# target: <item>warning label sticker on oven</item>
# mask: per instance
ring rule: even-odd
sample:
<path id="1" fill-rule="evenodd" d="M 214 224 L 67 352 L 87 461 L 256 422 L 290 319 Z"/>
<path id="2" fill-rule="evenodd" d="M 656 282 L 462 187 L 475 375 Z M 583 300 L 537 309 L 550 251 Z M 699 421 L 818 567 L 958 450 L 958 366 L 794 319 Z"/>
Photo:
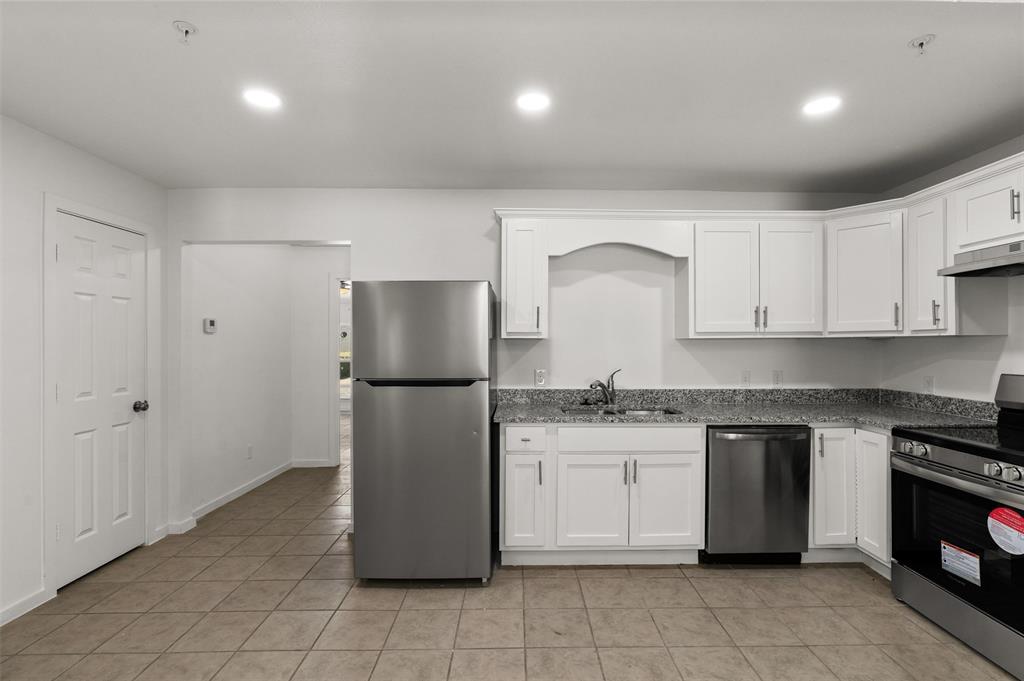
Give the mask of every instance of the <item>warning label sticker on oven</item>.
<path id="1" fill-rule="evenodd" d="M 987 524 L 990 535 L 996 544 L 1005 551 L 1014 555 L 1024 555 L 1024 517 L 1012 508 L 1000 507 L 992 510 L 988 517 Z"/>
<path id="2" fill-rule="evenodd" d="M 941 560 L 943 569 L 976 585 L 981 586 L 980 556 L 960 548 L 943 540 L 941 544 Z"/>

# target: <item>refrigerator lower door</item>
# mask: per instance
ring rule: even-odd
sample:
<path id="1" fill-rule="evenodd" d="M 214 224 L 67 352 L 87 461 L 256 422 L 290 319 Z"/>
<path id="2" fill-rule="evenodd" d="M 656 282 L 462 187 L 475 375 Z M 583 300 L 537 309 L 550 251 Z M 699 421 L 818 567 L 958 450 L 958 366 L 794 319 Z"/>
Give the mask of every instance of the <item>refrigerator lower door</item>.
<path id="1" fill-rule="evenodd" d="M 353 389 L 353 499 L 355 576 L 368 579 L 413 579 L 490 578 L 492 568 L 488 382 L 476 381 L 461 385 L 406 385 L 393 381 L 355 381 Z"/>

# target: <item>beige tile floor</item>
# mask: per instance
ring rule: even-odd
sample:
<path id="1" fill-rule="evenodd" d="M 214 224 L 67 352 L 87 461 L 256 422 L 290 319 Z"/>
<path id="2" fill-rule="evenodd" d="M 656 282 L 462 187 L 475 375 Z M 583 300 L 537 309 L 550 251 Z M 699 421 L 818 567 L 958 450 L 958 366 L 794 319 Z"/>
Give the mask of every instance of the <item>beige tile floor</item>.
<path id="1" fill-rule="evenodd" d="M 940 681 L 980 681 L 1011 678 L 890 597 L 887 583 L 860 566 L 755 569 L 672 566 L 653 568 L 499 569 L 489 587 L 472 584 L 354 584 L 348 530 L 350 473 L 346 456 L 340 468 L 291 470 L 203 518 L 194 530 L 136 550 L 64 588 L 55 599 L 0 629 L 0 678 L 4 681 L 207 681 L 680 681 Z"/>

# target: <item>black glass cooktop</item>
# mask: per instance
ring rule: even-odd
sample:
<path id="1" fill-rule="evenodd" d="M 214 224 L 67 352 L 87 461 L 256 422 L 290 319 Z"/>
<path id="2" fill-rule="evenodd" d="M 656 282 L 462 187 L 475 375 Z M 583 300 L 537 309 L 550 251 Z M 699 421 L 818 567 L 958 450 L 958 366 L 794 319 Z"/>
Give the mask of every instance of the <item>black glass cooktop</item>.
<path id="1" fill-rule="evenodd" d="M 897 428 L 893 430 L 893 435 L 915 441 L 944 447 L 1019 465 L 1024 465 L 1024 428 L 1002 425 L 1000 426 L 966 427 L 949 427 Z"/>

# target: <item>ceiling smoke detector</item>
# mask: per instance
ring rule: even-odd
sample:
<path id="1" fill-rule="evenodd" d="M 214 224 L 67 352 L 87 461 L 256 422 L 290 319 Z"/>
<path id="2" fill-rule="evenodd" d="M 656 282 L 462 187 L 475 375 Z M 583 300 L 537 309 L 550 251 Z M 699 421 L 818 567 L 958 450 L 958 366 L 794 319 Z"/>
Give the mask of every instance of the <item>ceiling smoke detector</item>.
<path id="1" fill-rule="evenodd" d="M 187 21 L 177 20 L 172 23 L 173 28 L 179 33 L 179 42 L 188 46 L 191 36 L 198 32 L 196 26 Z"/>
<path id="2" fill-rule="evenodd" d="M 915 38 L 908 42 L 908 47 L 918 51 L 918 55 L 924 55 L 926 49 L 936 38 L 935 34 L 926 34 Z"/>

